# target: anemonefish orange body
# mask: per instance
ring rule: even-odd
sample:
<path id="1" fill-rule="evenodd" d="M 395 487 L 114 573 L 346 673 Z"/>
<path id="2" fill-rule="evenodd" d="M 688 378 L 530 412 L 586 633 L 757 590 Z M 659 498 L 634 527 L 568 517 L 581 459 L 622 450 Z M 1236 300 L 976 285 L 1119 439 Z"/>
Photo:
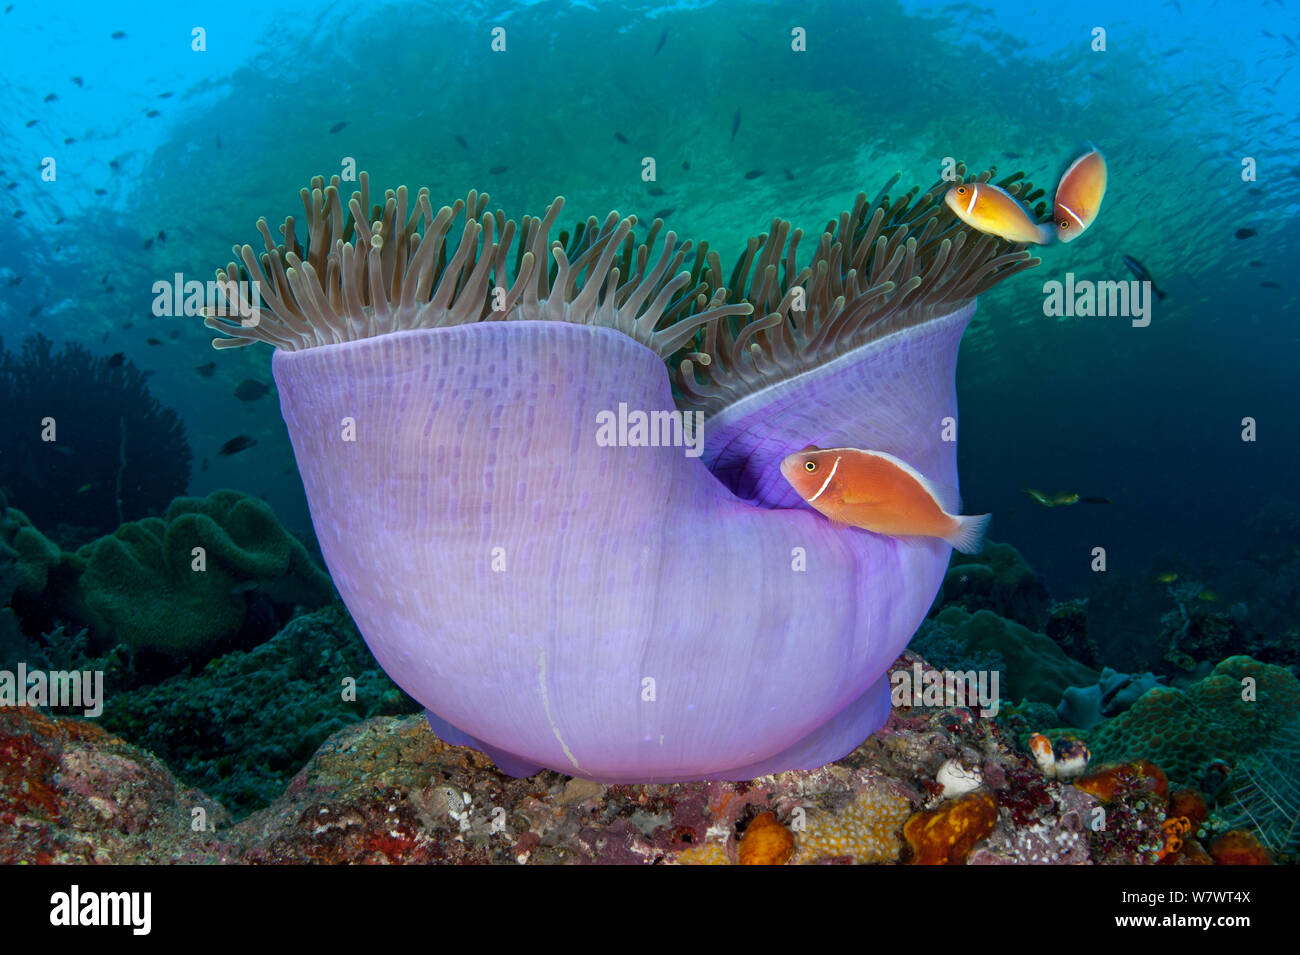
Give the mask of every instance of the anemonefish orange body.
<path id="1" fill-rule="evenodd" d="M 1051 225 L 1038 225 L 1023 206 L 1007 192 L 990 183 L 972 183 L 954 184 L 945 195 L 945 202 L 962 221 L 979 231 L 997 236 L 1011 242 L 1045 244 L 1052 241 L 1054 235 Z"/>
<path id="2" fill-rule="evenodd" d="M 1070 242 L 1090 226 L 1097 215 L 1105 193 L 1107 182 L 1107 169 L 1104 156 L 1095 148 L 1073 162 L 1061 178 L 1054 199 L 1054 224 L 1057 236 L 1063 242 Z"/>
<path id="3" fill-rule="evenodd" d="M 819 449 L 811 447 L 786 457 L 780 466 L 783 475 L 807 503 L 834 522 L 858 527 L 880 534 L 902 537 L 921 536 L 941 538 L 963 553 L 978 553 L 991 515 L 959 516 L 946 513 L 929 482 L 909 465 L 889 453 L 849 448 Z"/>

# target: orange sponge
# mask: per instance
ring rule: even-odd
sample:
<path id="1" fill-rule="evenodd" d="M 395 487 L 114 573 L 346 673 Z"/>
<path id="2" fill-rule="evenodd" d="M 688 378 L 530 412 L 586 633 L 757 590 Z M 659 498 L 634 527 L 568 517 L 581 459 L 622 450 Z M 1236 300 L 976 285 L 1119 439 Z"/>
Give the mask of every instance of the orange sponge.
<path id="1" fill-rule="evenodd" d="M 962 864 L 976 844 L 990 835 L 997 821 L 997 807 L 992 792 L 981 788 L 944 803 L 934 809 L 915 813 L 904 825 L 903 833 L 913 852 L 912 864 L 923 865 Z"/>
<path id="2" fill-rule="evenodd" d="M 778 821 L 774 813 L 767 811 L 759 815 L 749 824 L 740 841 L 738 849 L 738 862 L 742 865 L 783 865 L 790 859 L 794 849 L 794 839 L 792 833 Z"/>

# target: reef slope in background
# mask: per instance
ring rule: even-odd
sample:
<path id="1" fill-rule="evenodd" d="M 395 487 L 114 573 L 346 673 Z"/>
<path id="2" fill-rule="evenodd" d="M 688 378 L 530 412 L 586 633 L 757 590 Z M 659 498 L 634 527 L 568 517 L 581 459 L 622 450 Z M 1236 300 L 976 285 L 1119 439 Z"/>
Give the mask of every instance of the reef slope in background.
<path id="1" fill-rule="evenodd" d="M 331 737 L 271 806 L 232 826 L 226 809 L 202 793 L 179 785 L 158 759 L 82 720 L 50 718 L 30 709 L 0 708 L 0 862 L 83 863 L 431 863 L 732 863 L 738 861 L 817 863 L 1137 863 L 1157 861 L 1184 864 L 1266 859 L 1219 834 L 1207 852 L 1194 837 L 1173 854 L 1163 846 L 1162 825 L 1173 810 L 1158 773 L 1119 774 L 1073 785 L 1042 776 L 1000 727 L 963 708 L 896 708 L 884 730 L 837 764 L 740 782 L 608 786 L 551 772 L 520 780 L 504 776 L 481 754 L 441 742 L 420 717 L 380 717 L 350 726 Z M 935 775 L 951 759 L 978 770 L 984 783 L 968 793 L 946 793 Z M 1107 828 L 1091 832 L 1085 822 L 1099 807 L 1106 812 Z M 896 664 L 904 669 L 924 662 L 909 651 Z M 772 839 L 744 838 L 761 829 Z"/>

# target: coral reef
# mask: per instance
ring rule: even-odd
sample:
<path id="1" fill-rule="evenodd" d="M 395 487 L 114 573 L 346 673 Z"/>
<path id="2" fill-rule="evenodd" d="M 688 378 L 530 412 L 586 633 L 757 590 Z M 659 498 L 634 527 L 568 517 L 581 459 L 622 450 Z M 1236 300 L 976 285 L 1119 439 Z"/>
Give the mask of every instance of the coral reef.
<path id="1" fill-rule="evenodd" d="M 88 623 L 101 646 L 119 642 L 132 648 L 180 656 L 200 655 L 234 639 L 244 625 L 252 598 L 259 595 L 289 610 L 299 604 L 314 608 L 332 599 L 333 589 L 327 576 L 313 564 L 301 543 L 285 531 L 266 503 L 229 489 L 201 498 L 178 498 L 168 506 L 165 519 L 151 518 L 128 524 L 75 552 L 80 575 L 75 594 L 66 597 L 70 615 Z"/>
<path id="2" fill-rule="evenodd" d="M 1249 828 L 1272 855 L 1294 861 L 1300 860 L 1300 783 L 1296 769 L 1300 756 L 1300 716 L 1294 716 L 1289 724 L 1271 734 L 1256 751 L 1241 758 L 1225 782 L 1226 792 L 1220 799 L 1220 826 L 1230 828 Z"/>
<path id="3" fill-rule="evenodd" d="M 216 797 L 238 817 L 269 804 L 327 737 L 345 725 L 373 716 L 411 713 L 419 709 L 378 669 L 350 618 L 337 605 L 295 618 L 269 641 L 246 652 L 237 650 L 211 661 L 195 676 L 176 676 L 159 685 L 118 693 L 109 698 L 102 720 L 105 727 L 164 759 L 180 779 Z"/>
<path id="4" fill-rule="evenodd" d="M 235 822 L 217 802 L 176 782 L 155 758 L 82 720 L 48 718 L 28 709 L 0 710 L 0 857 L 6 861 L 338 863 L 515 863 L 733 864 L 756 861 L 828 864 L 913 861 L 1087 864 L 1189 862 L 1201 850 L 1190 832 L 1178 854 L 1166 851 L 1166 822 L 1176 805 L 1137 785 L 1117 789 L 1104 807 L 1076 785 L 1043 776 L 998 725 L 962 707 L 901 707 L 883 730 L 838 763 L 739 782 L 703 781 L 682 784 L 608 785 L 545 771 L 525 780 L 504 776 L 480 753 L 439 740 L 422 716 L 373 718 L 342 727 L 322 745 L 270 806 Z M 947 796 L 940 778 L 953 760 L 980 773 L 981 787 Z M 920 659 L 908 653 L 895 666 L 908 671 Z"/>
<path id="5" fill-rule="evenodd" d="M 1005 684 L 1000 688 L 1003 699 L 1012 701 L 1024 699 L 1056 703 L 1068 687 L 1092 683 L 1098 679 L 1097 673 L 1080 663 L 1066 657 L 1057 644 L 1041 634 L 1032 632 L 1016 622 L 1004 619 L 988 610 L 980 610 L 972 615 L 960 606 L 945 607 L 933 620 L 933 626 L 945 628 L 966 648 L 967 654 L 995 652 L 1006 662 Z"/>
<path id="6" fill-rule="evenodd" d="M 1044 631 L 1046 635 L 1060 646 L 1066 655 L 1096 669 L 1101 667 L 1101 654 L 1096 642 L 1087 635 L 1087 598 L 1079 598 L 1050 604 L 1048 609 Z"/>
<path id="7" fill-rule="evenodd" d="M 0 341 L 0 406 L 6 410 L 0 421 L 0 486 L 34 523 L 52 533 L 56 525 L 70 525 L 82 539 L 105 533 L 123 522 L 161 513 L 172 499 L 186 492 L 190 475 L 191 452 L 179 416 L 150 395 L 144 375 L 129 361 L 114 365 L 75 343 L 67 343 L 56 353 L 50 340 L 39 334 L 26 339 L 18 356 L 5 350 Z"/>
<path id="8" fill-rule="evenodd" d="M 942 599 L 945 604 L 961 606 L 969 611 L 990 610 L 1002 617 L 1016 622 L 1032 630 L 1041 632 L 1047 622 L 1050 599 L 1043 581 L 1012 545 L 988 541 L 983 551 L 977 555 L 954 554 L 943 584 Z"/>
<path id="9" fill-rule="evenodd" d="M 1104 667 L 1096 684 L 1085 687 L 1070 687 L 1065 690 L 1057 710 L 1059 718 L 1070 726 L 1087 729 L 1126 710 L 1151 688 L 1161 685 L 1161 679 L 1150 673 L 1135 675 L 1120 673 L 1108 667 Z"/>
<path id="10" fill-rule="evenodd" d="M 1220 663 L 1208 676 L 1184 689 L 1158 686 L 1148 691 L 1125 712 L 1086 731 L 1078 731 L 1099 762 L 1119 762 L 1147 758 L 1159 765 L 1176 786 L 1200 786 L 1209 764 L 1221 760 L 1232 766 L 1268 745 L 1289 726 L 1300 706 L 1300 681 L 1284 668 L 1258 662 L 1246 656 L 1233 656 Z M 1246 680 L 1252 681 L 1250 699 L 1243 698 L 1247 689 Z"/>

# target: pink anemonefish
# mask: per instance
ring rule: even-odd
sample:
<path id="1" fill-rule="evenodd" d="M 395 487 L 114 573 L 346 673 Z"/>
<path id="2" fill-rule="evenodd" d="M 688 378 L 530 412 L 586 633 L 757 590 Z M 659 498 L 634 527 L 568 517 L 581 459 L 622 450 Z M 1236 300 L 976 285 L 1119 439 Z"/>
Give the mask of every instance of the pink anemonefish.
<path id="1" fill-rule="evenodd" d="M 895 537 L 923 536 L 941 538 L 963 553 L 979 553 L 991 515 L 961 516 L 946 513 L 928 481 L 907 464 L 889 453 L 849 448 L 821 449 L 810 447 L 786 457 L 781 464 L 781 473 L 806 502 L 832 521 Z"/>
<path id="2" fill-rule="evenodd" d="M 1088 228 L 1096 218 L 1105 193 L 1107 182 L 1107 169 L 1104 157 L 1098 149 L 1094 148 L 1074 161 L 1063 175 L 1057 188 L 1054 200 L 1054 223 L 1057 237 L 1063 242 L 1070 242 Z"/>
<path id="3" fill-rule="evenodd" d="M 954 185 L 945 193 L 945 202 L 964 223 L 981 232 L 991 234 L 1015 243 L 1047 244 L 1053 240 L 1054 235 L 1051 224 L 1039 225 L 1016 199 L 1004 190 L 990 183 L 971 182 Z"/>

